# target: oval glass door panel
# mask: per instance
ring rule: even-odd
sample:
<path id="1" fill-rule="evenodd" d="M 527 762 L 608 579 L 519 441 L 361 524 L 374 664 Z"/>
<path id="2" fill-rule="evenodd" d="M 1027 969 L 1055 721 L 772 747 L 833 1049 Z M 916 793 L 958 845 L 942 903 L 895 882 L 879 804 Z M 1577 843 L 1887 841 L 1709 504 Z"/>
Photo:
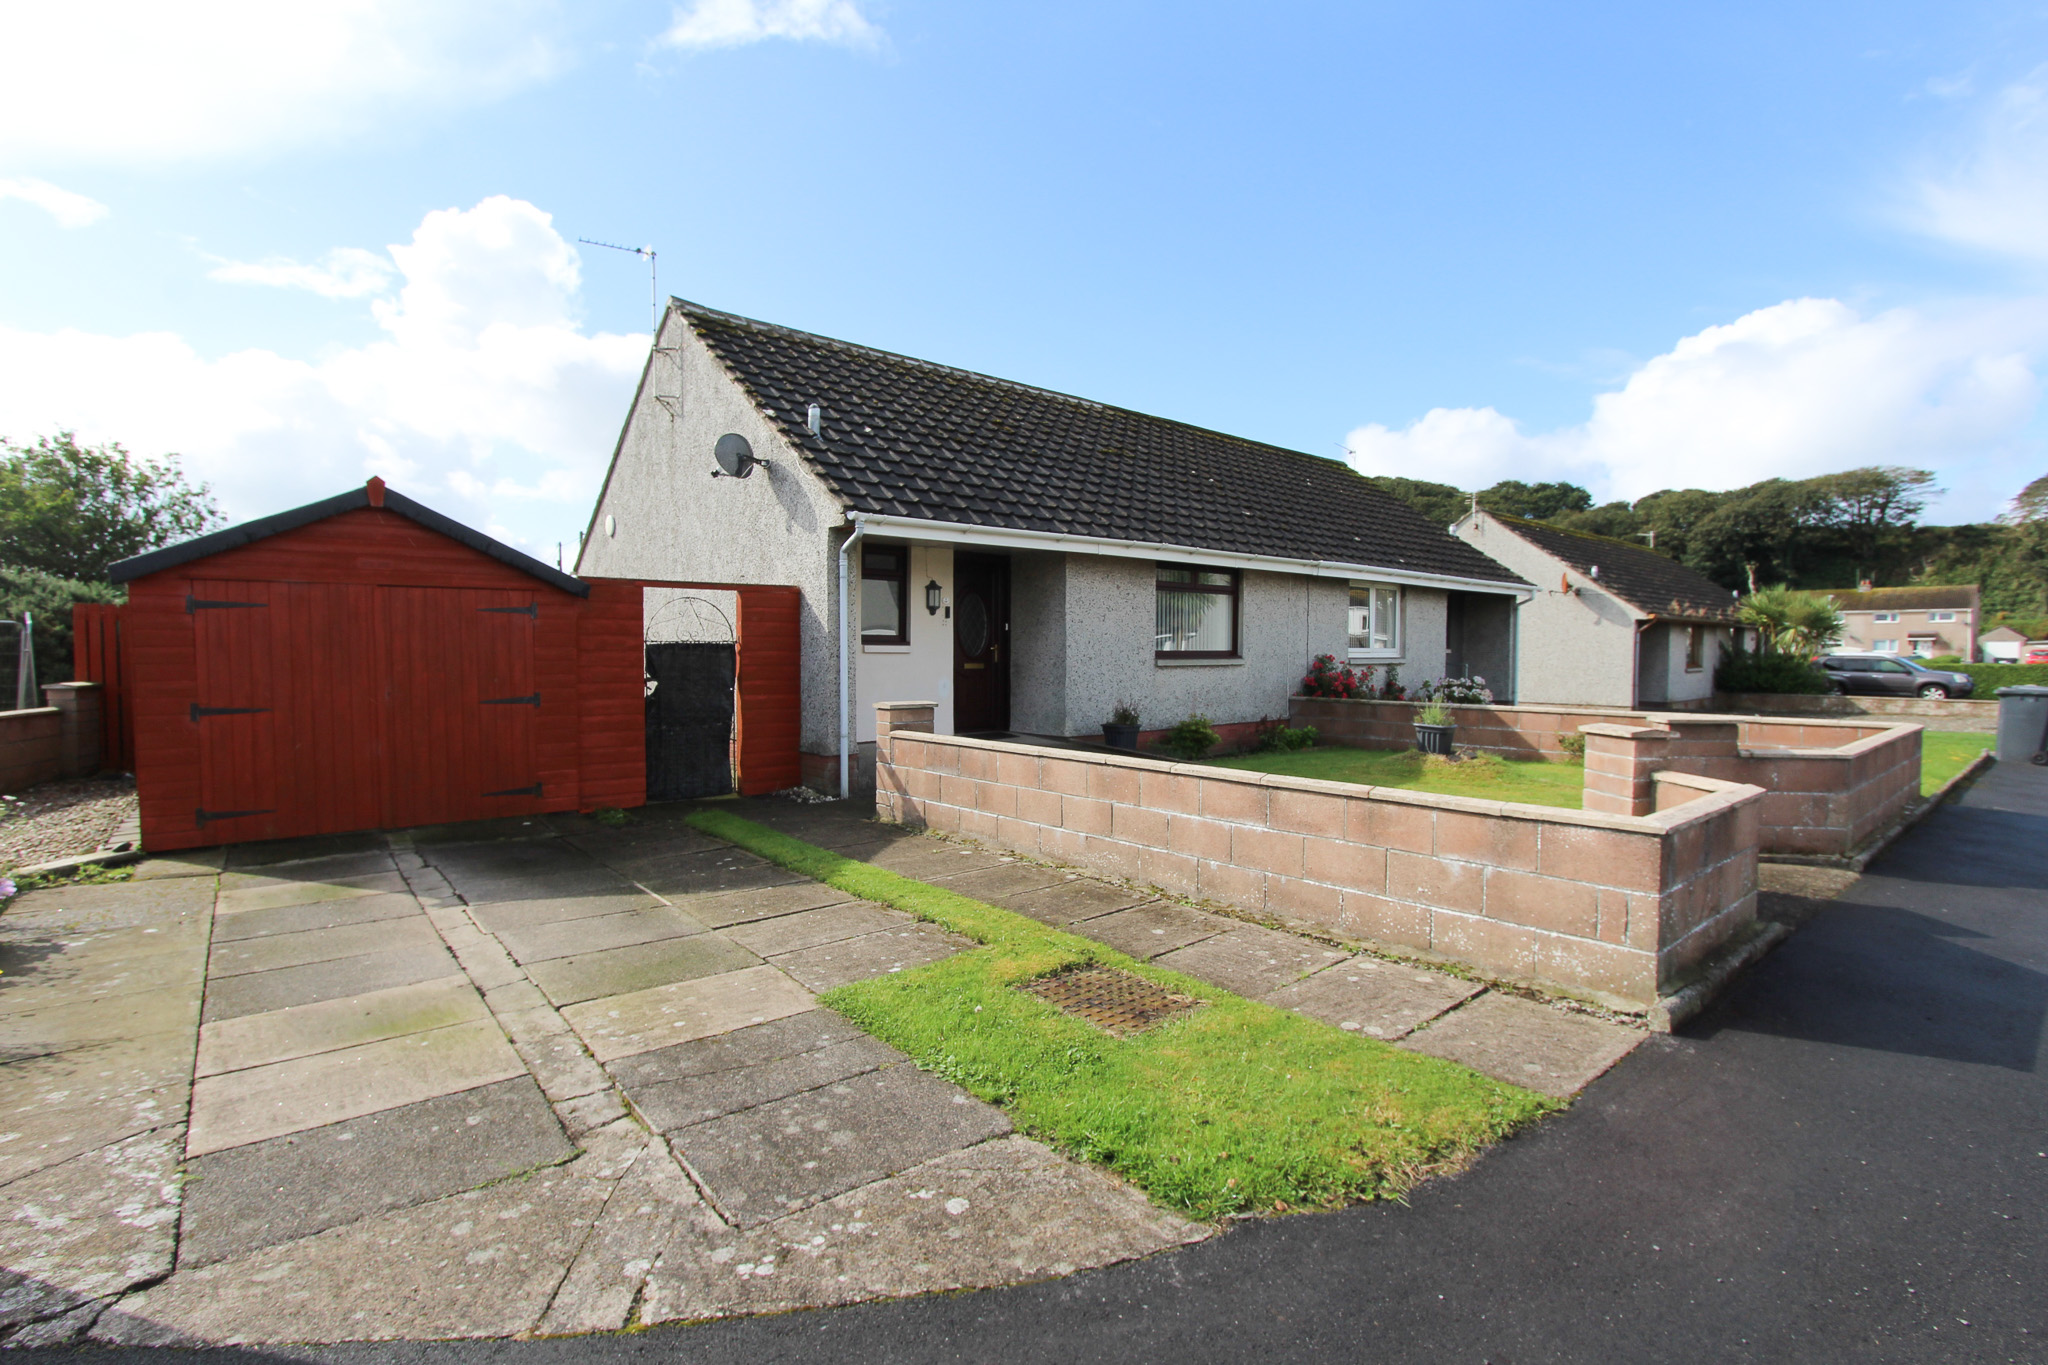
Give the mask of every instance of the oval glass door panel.
<path id="1" fill-rule="evenodd" d="M 960 652 L 967 658 L 976 658 L 983 654 L 989 644 L 989 619 L 986 605 L 979 595 L 968 595 L 960 602 L 956 615 L 956 634 Z"/>

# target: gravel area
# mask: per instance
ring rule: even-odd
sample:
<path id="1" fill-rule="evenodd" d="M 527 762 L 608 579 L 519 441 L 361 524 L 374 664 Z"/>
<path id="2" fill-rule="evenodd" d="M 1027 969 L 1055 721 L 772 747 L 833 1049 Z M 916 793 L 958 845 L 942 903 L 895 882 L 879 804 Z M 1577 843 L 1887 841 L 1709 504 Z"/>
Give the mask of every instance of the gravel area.
<path id="1" fill-rule="evenodd" d="M 0 871 L 93 851 L 101 847 L 118 828 L 134 819 L 138 808 L 134 780 L 125 776 L 52 781 L 0 799 Z"/>

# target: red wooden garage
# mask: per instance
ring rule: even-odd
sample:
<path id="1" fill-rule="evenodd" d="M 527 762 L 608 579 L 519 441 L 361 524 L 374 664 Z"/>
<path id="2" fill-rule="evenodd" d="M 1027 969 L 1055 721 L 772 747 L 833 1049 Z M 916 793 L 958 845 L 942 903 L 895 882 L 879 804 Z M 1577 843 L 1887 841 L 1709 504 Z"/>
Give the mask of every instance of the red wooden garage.
<path id="1" fill-rule="evenodd" d="M 119 686 L 107 709 L 129 726 L 145 847 L 154 850 L 636 804 L 646 799 L 642 593 L 646 586 L 723 588 L 738 594 L 733 760 L 739 790 L 750 795 L 797 784 L 797 594 L 795 588 L 577 580 L 370 480 L 366 488 L 120 562 L 110 573 L 130 594 L 113 623 L 119 646 L 82 656 L 99 681 Z"/>

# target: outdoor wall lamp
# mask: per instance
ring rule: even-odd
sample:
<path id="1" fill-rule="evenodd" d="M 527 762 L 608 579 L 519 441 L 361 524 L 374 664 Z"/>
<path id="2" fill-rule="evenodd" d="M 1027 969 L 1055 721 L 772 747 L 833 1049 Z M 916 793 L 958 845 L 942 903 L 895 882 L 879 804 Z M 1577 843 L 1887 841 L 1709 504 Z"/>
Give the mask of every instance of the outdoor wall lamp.
<path id="1" fill-rule="evenodd" d="M 925 598 L 928 614 L 935 615 L 939 612 L 942 604 L 942 587 L 935 579 L 929 581 L 925 589 Z"/>

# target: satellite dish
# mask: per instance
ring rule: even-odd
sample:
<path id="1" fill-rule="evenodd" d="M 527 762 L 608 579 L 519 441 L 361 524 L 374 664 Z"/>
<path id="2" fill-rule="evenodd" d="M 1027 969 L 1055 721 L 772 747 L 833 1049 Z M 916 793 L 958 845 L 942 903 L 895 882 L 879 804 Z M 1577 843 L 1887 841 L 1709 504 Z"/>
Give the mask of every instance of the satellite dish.
<path id="1" fill-rule="evenodd" d="M 714 454 L 718 468 L 714 474 L 737 478 L 747 478 L 758 461 L 755 457 L 747 440 L 738 434 L 728 433 L 717 439 Z"/>

